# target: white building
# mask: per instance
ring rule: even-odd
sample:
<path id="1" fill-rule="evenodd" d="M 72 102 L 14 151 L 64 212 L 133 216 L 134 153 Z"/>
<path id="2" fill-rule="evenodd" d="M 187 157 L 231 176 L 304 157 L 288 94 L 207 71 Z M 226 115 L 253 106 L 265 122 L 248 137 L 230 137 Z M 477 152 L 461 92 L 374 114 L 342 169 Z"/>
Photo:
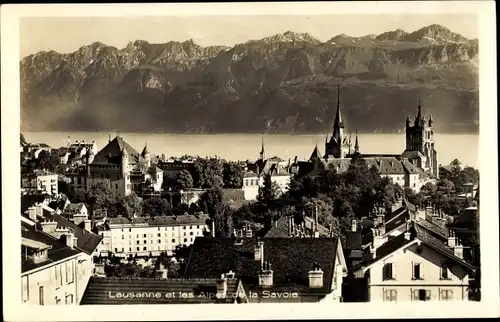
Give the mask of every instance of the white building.
<path id="1" fill-rule="evenodd" d="M 42 170 L 36 170 L 33 174 L 29 175 L 22 179 L 22 188 L 25 193 L 31 193 L 29 194 L 37 193 L 41 194 L 58 195 L 58 175 L 48 171 Z"/>
<path id="2" fill-rule="evenodd" d="M 103 238 L 87 230 L 81 228 L 62 217 L 49 211 L 45 207 L 38 206 L 30 208 L 28 214 L 21 216 L 21 225 L 22 239 L 21 246 L 22 268 L 21 278 L 22 292 L 21 302 L 38 305 L 75 305 L 79 304 L 90 278 L 94 272 L 93 254 Z"/>
<path id="3" fill-rule="evenodd" d="M 368 301 L 372 302 L 383 301 L 463 301 L 469 301 L 469 283 L 477 268 L 464 258 L 464 248 L 454 234 L 445 230 L 442 226 L 419 217 L 408 220 L 403 231 L 392 235 L 380 235 L 375 232 L 374 241 L 370 249 L 373 258 L 364 262 L 355 269 L 356 277 L 367 279 L 368 291 L 367 289 Z"/>
<path id="4" fill-rule="evenodd" d="M 269 175 L 271 178 L 271 182 L 275 184 L 279 189 L 279 193 L 285 193 L 288 189 L 291 178 L 291 175 L 279 161 L 275 161 L 260 159 L 255 162 L 256 163 L 248 164 L 246 168 L 243 179 L 243 188 L 245 200 L 255 200 L 258 195 L 259 187 L 263 187 L 265 177 Z"/>
<path id="5" fill-rule="evenodd" d="M 163 252 L 170 254 L 178 246 L 192 244 L 196 237 L 203 236 L 203 232 L 211 230 L 207 225 L 208 215 L 202 214 L 198 216 L 191 215 L 173 216 L 160 216 L 152 218 L 148 218 L 140 217 L 131 219 L 122 217 L 114 218 L 109 218 L 105 224 L 97 227 L 99 231 L 99 235 L 103 237 L 103 242 L 98 251 L 102 256 L 107 256 L 112 252 L 115 256 L 126 257 L 130 255 L 147 256 L 151 253 L 154 257 Z"/>

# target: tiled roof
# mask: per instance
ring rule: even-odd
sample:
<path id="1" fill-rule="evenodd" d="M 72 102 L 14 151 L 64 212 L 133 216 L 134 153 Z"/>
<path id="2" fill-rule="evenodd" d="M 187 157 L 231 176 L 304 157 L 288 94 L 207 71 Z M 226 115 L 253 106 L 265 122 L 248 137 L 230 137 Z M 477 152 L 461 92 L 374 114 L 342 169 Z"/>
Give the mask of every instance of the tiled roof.
<path id="1" fill-rule="evenodd" d="M 265 236 L 267 238 L 288 238 L 289 236 L 288 230 L 289 226 L 288 218 L 285 216 L 281 216 L 275 223 L 268 231 Z M 304 224 L 307 231 L 312 235 L 314 224 L 314 219 L 306 216 Z M 320 237 L 330 237 L 330 233 L 328 229 L 322 225 L 318 223 L 319 234 L 320 232 Z"/>
<path id="2" fill-rule="evenodd" d="M 358 269 L 362 267 L 365 267 L 387 256 L 397 250 L 412 242 L 416 239 L 420 240 L 424 244 L 438 252 L 471 270 L 477 269 L 476 267 L 468 262 L 454 255 L 453 249 L 448 246 L 445 242 L 435 237 L 425 229 L 418 225 L 414 225 L 412 229 L 410 227 L 411 235 L 410 239 L 406 239 L 404 233 L 390 239 L 386 242 L 376 249 L 376 256 L 374 259 L 370 257 L 366 259 L 360 264 L 353 268 Z"/>
<path id="3" fill-rule="evenodd" d="M 106 164 L 110 163 L 115 164 L 120 164 L 121 160 L 121 151 L 125 148 L 128 154 L 129 164 L 136 164 L 142 160 L 142 158 L 138 152 L 131 146 L 120 137 L 117 136 L 98 152 L 95 156 L 92 164 Z"/>
<path id="4" fill-rule="evenodd" d="M 44 203 L 48 198 L 48 196 L 43 194 L 27 194 L 29 195 L 25 195 L 21 196 L 21 213 L 23 213 L 27 211 L 29 207 L 33 206 L 39 203 Z"/>
<path id="5" fill-rule="evenodd" d="M 418 225 L 436 235 L 438 235 L 436 237 L 446 240 L 449 236 L 449 230 L 445 227 L 440 226 L 435 223 L 429 221 L 424 219 L 419 218 L 416 222 Z"/>
<path id="6" fill-rule="evenodd" d="M 407 159 L 411 159 L 409 160 L 421 157 L 422 159 L 423 155 L 420 151 L 411 151 L 405 150 L 401 155 L 402 158 Z"/>
<path id="7" fill-rule="evenodd" d="M 74 204 L 69 204 L 65 207 L 63 212 L 66 213 L 71 214 L 75 214 L 80 213 L 85 206 L 85 204 L 83 203 L 76 203 Z"/>
<path id="8" fill-rule="evenodd" d="M 405 212 L 407 212 L 407 210 L 406 206 L 402 206 L 393 211 L 389 212 L 386 213 L 385 218 L 385 223 L 387 223 L 393 220 L 397 217 L 401 215 Z"/>
<path id="9" fill-rule="evenodd" d="M 197 224 L 204 225 L 209 218 L 208 214 L 202 214 L 197 216 L 193 215 L 167 216 L 157 216 L 152 218 L 148 217 L 139 217 L 131 219 L 124 217 L 109 218 L 107 221 L 109 225 L 132 225 L 136 224 L 152 226 L 171 226 L 190 225 Z"/>
<path id="10" fill-rule="evenodd" d="M 402 162 L 406 171 L 411 174 L 422 173 L 424 172 L 419 168 L 417 167 L 407 160 L 403 160 Z"/>
<path id="11" fill-rule="evenodd" d="M 188 279 L 134 278 L 119 278 L 91 277 L 88 284 L 81 301 L 80 305 L 122 305 L 145 304 L 190 304 L 213 303 L 234 303 L 233 294 L 237 297 L 239 280 L 227 278 L 227 286 L 226 297 L 220 299 L 216 298 L 217 290 L 217 278 L 205 279 Z M 160 297 L 153 296 L 147 297 L 140 297 L 116 298 L 116 293 L 128 294 L 132 293 L 136 294 L 140 293 L 142 294 L 161 293 Z M 175 296 L 166 296 L 167 293 Z M 115 294 L 115 298 L 111 297 Z"/>
<path id="12" fill-rule="evenodd" d="M 27 258 L 22 254 L 21 267 L 23 273 L 63 259 L 80 253 L 80 251 L 76 249 L 72 249 L 66 246 L 65 242 L 61 240 L 55 238 L 39 230 L 35 230 L 35 228 L 27 225 L 22 225 L 21 234 L 23 239 L 31 240 L 36 242 L 45 244 L 50 246 L 50 249 L 48 251 L 47 260 L 39 263 L 34 263 L 31 259 Z"/>
<path id="13" fill-rule="evenodd" d="M 362 235 L 360 231 L 359 231 L 354 232 L 350 231 L 346 233 L 346 243 L 344 248 L 347 250 L 361 250 L 362 248 Z"/>
<path id="14" fill-rule="evenodd" d="M 298 292 L 300 297 L 310 295 L 316 300 L 330 293 L 332 285 L 338 238 L 263 238 L 264 246 L 264 260 L 270 264 L 273 271 L 273 286 L 269 291 L 287 291 Z M 246 290 L 259 291 L 258 276 L 260 269 L 260 261 L 254 260 L 254 249 L 257 244 L 256 238 L 243 238 L 240 246 L 231 238 L 198 237 L 194 242 L 185 273 L 185 277 L 216 277 L 223 273 L 231 270 L 235 273 L 237 278 L 241 278 Z M 324 284 L 323 288 L 313 289 L 309 288 L 308 279 L 308 272 L 312 269 L 315 262 L 319 264 L 324 273 Z"/>
<path id="15" fill-rule="evenodd" d="M 255 172 L 251 171 L 247 171 L 246 173 L 245 171 L 244 178 L 253 178 L 253 177 L 257 178 L 258 176 Z"/>
<path id="16" fill-rule="evenodd" d="M 365 158 L 366 162 L 369 166 L 375 166 L 383 176 L 385 174 L 391 175 L 389 174 L 405 174 L 405 170 L 402 162 L 394 157 L 382 157 L 378 158 Z"/>
<path id="17" fill-rule="evenodd" d="M 56 175 L 55 173 L 45 170 L 35 170 L 34 172 L 34 176 L 43 176 L 52 175 Z"/>
<path id="18" fill-rule="evenodd" d="M 101 241 L 102 237 L 92 232 L 82 229 L 78 226 L 64 217 L 60 215 L 53 213 L 44 213 L 44 218 L 49 221 L 53 221 L 57 222 L 57 228 L 67 227 L 74 235 L 77 239 L 77 243 L 76 247 L 84 252 L 88 254 L 92 254 Z"/>

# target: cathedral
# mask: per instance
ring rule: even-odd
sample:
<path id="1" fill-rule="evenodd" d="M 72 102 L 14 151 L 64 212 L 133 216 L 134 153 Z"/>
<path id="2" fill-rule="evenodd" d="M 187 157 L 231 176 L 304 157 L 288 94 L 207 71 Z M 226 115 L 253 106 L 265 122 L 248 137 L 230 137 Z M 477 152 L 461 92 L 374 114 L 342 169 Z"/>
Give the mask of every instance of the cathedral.
<path id="1" fill-rule="evenodd" d="M 422 115 L 421 102 L 418 100 L 417 115 L 412 123 L 409 116 L 406 121 L 406 149 L 400 154 L 361 154 L 358 136 L 356 131 L 354 148 L 351 143 L 351 137 L 345 136 L 340 103 L 340 85 L 337 89 L 337 103 L 332 135 L 325 138 L 325 153 L 322 157 L 316 145 L 309 160 L 305 162 L 299 162 L 299 172 L 305 173 L 316 167 L 312 165 L 321 163 L 325 166 L 332 165 L 340 172 L 347 170 L 351 158 L 356 154 L 366 160 L 369 166 L 375 166 L 383 176 L 387 176 L 400 185 L 411 188 L 417 192 L 421 186 L 428 182 L 435 182 L 438 177 L 437 153 L 435 149 L 433 123 L 432 116 L 427 120 Z"/>

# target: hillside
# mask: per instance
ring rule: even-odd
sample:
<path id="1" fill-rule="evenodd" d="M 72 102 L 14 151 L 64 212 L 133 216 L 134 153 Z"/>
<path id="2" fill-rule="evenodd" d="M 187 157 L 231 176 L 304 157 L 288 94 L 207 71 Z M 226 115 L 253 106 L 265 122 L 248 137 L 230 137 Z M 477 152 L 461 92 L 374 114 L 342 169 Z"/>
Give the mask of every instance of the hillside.
<path id="1" fill-rule="evenodd" d="M 361 37 L 338 35 L 323 43 L 308 34 L 288 32 L 228 47 L 200 47 L 192 41 L 152 44 L 137 39 L 121 50 L 98 42 L 80 48 L 73 53 L 41 52 L 21 59 L 21 119 L 23 131 L 106 131 L 116 129 L 123 131 L 153 131 L 183 133 L 257 132 L 280 133 L 314 133 L 330 131 L 336 102 L 336 85 L 341 82 L 341 103 L 347 126 L 365 132 L 394 132 L 403 129 L 406 115 L 415 113 L 417 97 L 421 97 L 424 112 L 433 114 L 437 132 L 478 132 L 478 40 L 469 40 L 441 26 L 432 25 L 411 33 L 399 30 Z"/>

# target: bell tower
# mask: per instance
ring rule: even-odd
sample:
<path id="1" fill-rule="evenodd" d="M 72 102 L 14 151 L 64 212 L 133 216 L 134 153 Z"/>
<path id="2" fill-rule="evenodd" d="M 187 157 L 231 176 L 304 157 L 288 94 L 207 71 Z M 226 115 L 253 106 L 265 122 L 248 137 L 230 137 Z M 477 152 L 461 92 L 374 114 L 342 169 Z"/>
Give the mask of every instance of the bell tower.
<path id="1" fill-rule="evenodd" d="M 349 153 L 350 147 L 349 143 L 344 136 L 344 127 L 341 114 L 340 107 L 340 85 L 337 85 L 337 105 L 335 118 L 333 126 L 333 131 L 330 140 L 326 139 L 325 146 L 325 159 L 332 158 L 345 158 Z"/>

